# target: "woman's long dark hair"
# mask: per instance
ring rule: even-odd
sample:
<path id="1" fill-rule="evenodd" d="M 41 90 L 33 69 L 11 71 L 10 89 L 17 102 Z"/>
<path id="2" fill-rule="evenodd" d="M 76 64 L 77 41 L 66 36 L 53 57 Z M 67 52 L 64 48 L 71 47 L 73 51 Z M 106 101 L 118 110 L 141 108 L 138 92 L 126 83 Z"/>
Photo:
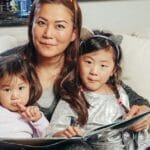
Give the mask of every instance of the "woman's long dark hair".
<path id="1" fill-rule="evenodd" d="M 74 29 L 76 33 L 76 39 L 72 42 L 69 45 L 65 51 L 64 60 L 64 64 L 62 68 L 60 73 L 57 78 L 54 85 L 54 92 L 57 99 L 61 98 L 62 99 L 69 103 L 72 108 L 77 114 L 79 116 L 78 121 L 81 124 L 83 124 L 87 118 L 87 111 L 86 106 L 87 108 L 87 103 L 75 93 L 79 93 L 77 88 L 77 84 L 75 80 L 74 79 L 76 75 L 77 77 L 76 65 L 78 61 L 78 55 L 80 39 L 81 26 L 82 22 L 82 17 L 80 8 L 76 0 L 35 0 L 33 3 L 29 20 L 29 27 L 28 31 L 29 41 L 28 47 L 26 52 L 26 56 L 31 60 L 33 64 L 36 64 L 36 51 L 33 43 L 32 28 L 33 24 L 34 16 L 36 12 L 36 8 L 41 4 L 47 3 L 50 4 L 59 4 L 63 5 L 69 9 L 72 13 L 73 14 L 72 18 L 73 18 Z"/>
<path id="2" fill-rule="evenodd" d="M 77 83 L 75 79 L 74 79 L 77 75 L 77 65 L 79 52 L 80 36 L 82 20 L 82 16 L 80 8 L 78 4 L 77 0 L 34 0 L 33 4 L 32 5 L 30 14 L 29 18 L 28 29 L 28 37 L 29 41 L 28 44 L 23 47 L 18 48 L 18 52 L 15 51 L 15 53 L 19 53 L 35 66 L 37 65 L 36 48 L 34 47 L 33 40 L 32 30 L 34 18 L 38 7 L 43 4 L 59 4 L 63 5 L 69 9 L 72 13 L 72 18 L 76 35 L 76 39 L 72 42 L 69 45 L 64 52 L 64 64 L 54 84 L 54 93 L 57 99 L 61 98 L 68 102 L 72 108 L 77 114 L 79 116 L 78 121 L 80 124 L 84 124 L 86 122 L 88 114 L 87 109 L 88 106 L 86 101 L 80 97 L 77 93 L 79 93 L 79 88 L 77 88 Z M 14 50 L 12 50 L 8 52 L 8 54 L 13 53 Z M 5 55 L 7 55 L 6 52 Z"/>

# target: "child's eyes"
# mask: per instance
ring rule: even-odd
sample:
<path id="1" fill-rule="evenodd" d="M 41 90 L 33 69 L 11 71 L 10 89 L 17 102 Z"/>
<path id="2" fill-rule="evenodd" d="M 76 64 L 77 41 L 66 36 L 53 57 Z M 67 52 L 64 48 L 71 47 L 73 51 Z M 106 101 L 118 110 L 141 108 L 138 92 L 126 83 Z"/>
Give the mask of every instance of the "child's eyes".
<path id="1" fill-rule="evenodd" d="M 101 66 L 102 68 L 106 68 L 110 66 L 102 64 Z"/>
<path id="2" fill-rule="evenodd" d="M 26 87 L 21 86 L 23 87 L 19 87 L 19 90 L 22 90 Z"/>
<path id="3" fill-rule="evenodd" d="M 12 90 L 10 88 L 9 88 L 2 89 L 6 92 L 10 92 Z"/>

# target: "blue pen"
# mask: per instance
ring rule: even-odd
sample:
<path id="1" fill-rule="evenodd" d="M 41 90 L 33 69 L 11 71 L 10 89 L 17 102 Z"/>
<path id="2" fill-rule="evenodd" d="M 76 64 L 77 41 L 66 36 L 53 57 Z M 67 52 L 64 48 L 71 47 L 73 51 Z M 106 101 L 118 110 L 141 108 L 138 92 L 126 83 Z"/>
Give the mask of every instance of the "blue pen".
<path id="1" fill-rule="evenodd" d="M 76 118 L 74 116 L 70 116 L 71 119 L 70 124 L 72 126 L 77 126 L 78 125 L 77 122 Z"/>

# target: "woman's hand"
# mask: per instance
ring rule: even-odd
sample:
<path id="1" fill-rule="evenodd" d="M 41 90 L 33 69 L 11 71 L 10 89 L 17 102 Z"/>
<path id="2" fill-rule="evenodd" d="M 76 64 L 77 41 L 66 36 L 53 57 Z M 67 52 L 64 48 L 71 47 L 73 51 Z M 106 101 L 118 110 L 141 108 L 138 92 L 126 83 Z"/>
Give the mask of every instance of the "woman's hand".
<path id="1" fill-rule="evenodd" d="M 150 111 L 150 107 L 149 107 L 145 105 L 137 106 L 139 105 L 133 105 L 128 113 L 127 112 L 126 119 L 132 118 L 132 117 L 145 112 Z M 131 129 L 135 131 L 136 132 L 143 131 L 141 130 L 149 129 L 150 127 L 150 117 L 148 116 L 145 117 L 141 120 L 136 123 L 132 126 L 131 125 Z"/>
<path id="2" fill-rule="evenodd" d="M 64 130 L 57 132 L 52 136 L 55 137 L 61 137 L 70 138 L 74 136 L 82 136 L 82 133 L 78 127 L 70 126 Z"/>

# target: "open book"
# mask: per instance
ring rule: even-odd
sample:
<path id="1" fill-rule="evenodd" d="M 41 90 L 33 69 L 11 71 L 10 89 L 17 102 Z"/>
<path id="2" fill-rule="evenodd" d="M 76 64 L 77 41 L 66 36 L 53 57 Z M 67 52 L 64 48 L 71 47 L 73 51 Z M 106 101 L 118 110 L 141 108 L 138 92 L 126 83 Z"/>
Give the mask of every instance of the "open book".
<path id="1" fill-rule="evenodd" d="M 123 120 L 110 124 L 99 127 L 96 128 L 92 130 L 83 136 L 81 138 L 80 136 L 69 138 L 71 139 L 63 138 L 40 138 L 24 139 L 0 139 L 0 143 L 13 144 L 17 144 L 21 146 L 41 147 L 45 147 L 57 144 L 64 142 L 76 140 L 86 140 L 90 138 L 91 136 L 96 135 L 104 131 L 111 129 L 118 129 L 118 130 L 122 129 L 127 128 L 135 123 L 144 117 L 150 115 L 150 111 L 148 112 L 146 112 L 133 117 L 133 118 L 127 120 Z"/>
<path id="2" fill-rule="evenodd" d="M 94 135 L 98 134 L 107 130 L 113 129 L 117 129 L 119 130 L 124 129 L 129 127 L 144 117 L 148 115 L 150 115 L 150 111 L 143 113 L 138 115 L 126 120 L 117 121 L 117 122 L 110 124 L 104 126 L 98 127 L 89 132 L 85 135 L 84 134 L 84 138 L 88 139 L 89 138 Z"/>

